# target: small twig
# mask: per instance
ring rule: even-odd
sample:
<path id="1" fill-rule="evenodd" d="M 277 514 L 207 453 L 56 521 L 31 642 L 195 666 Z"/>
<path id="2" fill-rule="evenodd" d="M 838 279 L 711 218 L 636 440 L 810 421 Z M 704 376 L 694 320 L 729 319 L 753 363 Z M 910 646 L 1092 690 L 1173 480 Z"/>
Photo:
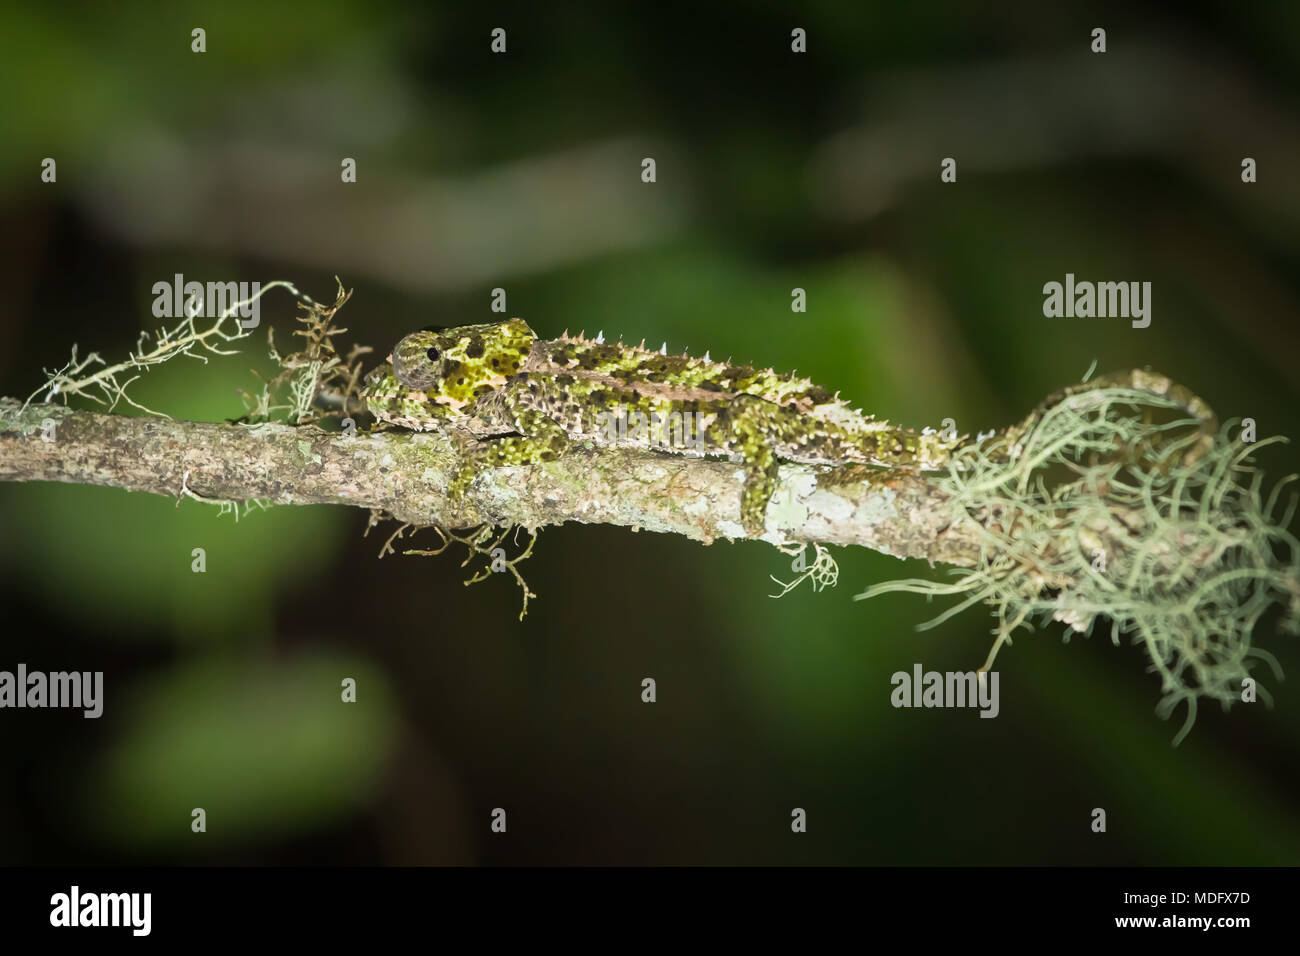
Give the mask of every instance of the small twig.
<path id="1" fill-rule="evenodd" d="M 46 403 L 58 395 L 65 403 L 70 395 L 79 395 L 113 410 L 122 400 L 152 416 L 170 417 L 138 404 L 126 394 L 126 388 L 140 376 L 133 376 L 125 382 L 119 382 L 116 376 L 134 369 L 146 370 L 182 355 L 208 362 L 208 356 L 196 351 L 196 347 L 216 356 L 235 355 L 237 351 L 223 348 L 221 343 L 231 343 L 249 336 L 252 331 L 237 324 L 233 332 L 223 328 L 244 307 L 256 301 L 269 290 L 280 287 L 288 288 L 296 297 L 311 302 L 291 282 L 276 279 L 260 287 L 257 293 L 249 298 L 232 304 L 217 317 L 209 328 L 201 331 L 195 325 L 196 315 L 190 313 L 174 327 L 159 329 L 150 336 L 143 331 L 138 339 L 136 349 L 126 361 L 110 366 L 95 352 L 81 360 L 77 360 L 77 346 L 73 346 L 69 363 L 54 372 L 46 371 L 47 381 L 24 400 L 22 408 L 26 409 L 37 395 L 46 392 Z M 92 364 L 106 365 L 97 372 L 84 377 L 78 377 Z M 151 337 L 157 343 L 151 351 L 146 352 L 144 342 Z"/>
<path id="2" fill-rule="evenodd" d="M 462 583 L 468 586 L 486 580 L 491 574 L 509 570 L 522 592 L 522 604 L 519 620 L 523 620 L 526 615 L 529 599 L 536 597 L 519 571 L 517 565 L 530 557 L 538 536 L 536 531 L 531 532 L 530 541 L 522 553 L 514 559 L 507 559 L 502 555 L 495 554 L 512 528 L 506 527 L 489 543 L 484 544 L 492 535 L 494 528 L 489 523 L 462 535 L 436 525 L 431 526 L 443 540 L 443 544 L 436 549 L 410 549 L 402 552 L 409 555 L 432 556 L 443 554 L 452 543 L 459 543 L 467 548 L 468 554 L 460 567 L 467 567 L 476 556 L 486 557 L 489 561 L 488 567 L 480 569 Z"/>

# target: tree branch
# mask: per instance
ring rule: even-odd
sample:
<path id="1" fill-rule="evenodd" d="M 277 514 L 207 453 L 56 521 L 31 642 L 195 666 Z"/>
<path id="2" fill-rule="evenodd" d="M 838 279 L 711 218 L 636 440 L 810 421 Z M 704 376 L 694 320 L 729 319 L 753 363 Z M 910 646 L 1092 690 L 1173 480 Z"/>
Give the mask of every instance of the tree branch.
<path id="1" fill-rule="evenodd" d="M 482 474 L 458 506 L 443 494 L 460 458 L 455 444 L 439 434 L 390 431 L 349 435 L 312 426 L 218 424 L 114 415 L 0 398 L 0 480 L 69 482 L 223 501 L 262 499 L 281 505 L 340 504 L 380 510 L 401 521 L 423 526 L 521 525 L 531 529 L 570 521 L 610 524 L 684 536 L 699 541 L 747 537 L 739 522 L 742 473 L 737 465 L 630 449 L 580 449 L 544 466 L 493 469 Z M 900 557 L 916 557 L 969 567 L 976 562 L 979 547 L 973 530 L 952 525 L 945 494 L 926 476 L 905 471 L 862 468 L 828 470 L 788 464 L 770 510 L 767 540 L 863 546 Z"/>
<path id="2" fill-rule="evenodd" d="M 1196 420 L 1148 421 L 1135 407 L 1193 409 L 1200 400 L 1110 383 L 1046 402 L 1015 438 L 1020 453 L 1008 457 L 998 441 L 962 445 L 947 472 L 924 474 L 897 468 L 782 466 L 762 539 L 772 544 L 858 545 L 901 557 L 918 557 L 959 567 L 954 581 L 885 581 L 857 596 L 903 591 L 960 598 L 931 623 L 937 623 L 976 603 L 990 604 L 998 621 L 993 649 L 981 672 L 1021 626 L 1055 621 L 1086 635 L 1105 617 L 1115 643 L 1125 633 L 1143 645 L 1162 683 L 1161 716 L 1187 703 L 1186 735 L 1202 696 L 1228 706 L 1245 695 L 1253 662 L 1263 660 L 1280 673 L 1273 655 L 1253 645 L 1254 626 L 1273 605 L 1283 605 L 1282 629 L 1300 633 L 1300 543 L 1288 529 L 1297 504 L 1294 495 L 1277 514 L 1285 479 L 1264 499 L 1261 475 L 1250 462 L 1256 449 L 1273 442 L 1206 437 Z M 464 499 L 452 502 L 445 492 L 469 448 L 436 432 L 328 432 L 315 425 L 193 423 L 155 417 L 129 417 L 0 399 L 0 480 L 86 483 L 229 504 L 253 500 L 284 504 L 342 504 L 371 509 L 411 525 L 433 526 L 481 555 L 484 526 L 536 528 L 571 521 L 629 526 L 704 541 L 747 537 L 739 521 L 744 472 L 736 464 L 623 448 L 580 448 L 544 465 L 482 469 Z M 327 314 L 322 311 L 308 331 L 309 349 L 286 374 L 306 368 L 315 388 L 317 363 L 329 354 Z M 818 546 L 813 564 L 781 593 L 810 578 L 815 589 L 835 580 L 833 560 Z M 357 377 L 336 362 L 334 376 L 347 379 L 344 401 Z M 481 531 L 465 539 L 444 530 L 472 525 Z"/>

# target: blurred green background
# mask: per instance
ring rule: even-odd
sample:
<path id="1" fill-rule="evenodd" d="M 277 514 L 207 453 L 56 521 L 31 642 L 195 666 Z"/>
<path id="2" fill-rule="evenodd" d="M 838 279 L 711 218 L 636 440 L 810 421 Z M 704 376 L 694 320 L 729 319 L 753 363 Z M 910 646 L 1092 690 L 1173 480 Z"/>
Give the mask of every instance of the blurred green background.
<path id="1" fill-rule="evenodd" d="M 1255 417 L 1262 435 L 1288 432 L 1296 409 L 1300 231 L 1300 5 L 1166 4 L 929 4 L 919 7 L 838 2 L 566 6 L 507 3 L 48 5 L 0 11 L 0 284 L 0 394 L 26 397 L 77 343 L 116 359 L 149 327 L 155 281 L 288 279 L 328 302 L 337 275 L 356 292 L 340 319 L 379 354 L 416 327 L 488 320 L 493 287 L 545 337 L 580 329 L 797 369 L 885 418 L 919 427 L 952 416 L 963 431 L 1002 427 L 1087 370 L 1150 365 L 1199 392 L 1224 418 Z M 105 670 L 105 715 L 0 711 L 0 862 L 1286 864 L 1300 860 L 1300 655 L 1293 640 L 1258 632 L 1291 677 L 1282 685 L 1258 671 L 1277 707 L 1206 708 L 1183 746 L 1152 712 L 1160 691 L 1139 650 L 1098 636 L 1062 644 L 1059 624 L 1022 636 L 999 657 L 1002 714 L 891 708 L 889 675 L 900 669 L 972 670 L 985 659 L 991 622 L 981 607 L 921 635 L 913 629 L 942 608 L 906 594 L 853 603 L 866 584 L 945 570 L 839 549 L 840 588 L 771 601 L 769 575 L 788 576 L 789 560 L 762 544 L 711 545 L 582 524 L 546 530 L 524 572 L 539 597 L 521 625 L 515 586 L 502 575 L 467 590 L 457 558 L 384 558 L 360 510 L 282 507 L 234 521 L 198 504 L 81 486 L 0 485 L 0 668 Z M 260 333 L 240 355 L 205 367 L 175 362 L 136 384 L 135 398 L 179 417 L 218 421 L 244 412 L 236 392 L 268 366 Z M 1041 286 L 1070 272 L 1082 279 L 1151 281 L 1153 322 L 1043 318 Z M 294 303 L 273 291 L 261 319 L 288 334 Z M 1271 477 L 1297 470 L 1293 447 L 1263 453 Z M 494 807 L 508 810 L 508 834 L 488 832 Z M 342 678 L 358 680 L 358 703 L 339 703 Z M 808 833 L 790 833 L 791 808 L 808 810 Z M 1089 831 L 1091 808 L 1108 810 L 1107 834 Z M 357 159 L 358 182 L 340 183 L 342 157 Z M 942 158 L 957 159 L 958 182 L 939 182 Z M 507 30 L 507 53 L 489 53 L 492 28 Z M 658 703 L 640 702 L 642 678 L 657 679 Z M 789 310 L 794 286 L 808 290 L 807 314 Z M 640 182 L 643 156 L 657 159 L 657 183 Z M 57 183 L 39 181 L 42 158 L 57 159 Z M 790 52 L 792 28 L 807 30 L 807 54 Z M 1258 183 L 1241 183 L 1244 156 L 1258 161 Z M 196 806 L 208 811 L 208 833 L 189 831 Z M 1104 56 L 1089 51 L 1096 26 L 1108 30 Z M 206 29 L 207 52 L 191 53 L 192 28 Z M 190 571 L 194 547 L 207 550 L 207 573 Z"/>

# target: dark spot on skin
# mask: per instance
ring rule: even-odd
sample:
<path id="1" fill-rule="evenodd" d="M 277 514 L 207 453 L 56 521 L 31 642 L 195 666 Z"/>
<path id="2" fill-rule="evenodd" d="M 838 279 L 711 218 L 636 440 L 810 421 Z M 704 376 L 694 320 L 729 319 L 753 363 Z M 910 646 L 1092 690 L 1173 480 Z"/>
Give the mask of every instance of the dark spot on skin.
<path id="1" fill-rule="evenodd" d="M 488 393 L 492 390 L 490 386 L 482 385 L 475 389 L 474 394 L 476 396 L 481 396 Z"/>
<path id="2" fill-rule="evenodd" d="M 556 377 L 556 381 L 558 384 L 567 386 L 573 384 L 575 380 L 572 375 L 561 375 Z"/>
<path id="3" fill-rule="evenodd" d="M 465 384 L 466 380 L 463 376 L 457 379 L 457 384 L 461 385 Z"/>
<path id="4" fill-rule="evenodd" d="M 495 357 L 491 359 L 491 365 L 496 368 L 499 364 L 499 359 Z"/>
<path id="5" fill-rule="evenodd" d="M 555 453 L 551 451 L 545 451 L 541 453 L 540 457 L 542 461 L 554 461 L 557 457 Z"/>
<path id="6" fill-rule="evenodd" d="M 475 340 L 468 345 L 465 353 L 468 358 L 479 358 L 483 356 L 485 351 L 484 347 L 481 341 Z"/>
<path id="7" fill-rule="evenodd" d="M 714 382 L 704 381 L 699 383 L 698 387 L 703 390 L 710 391 L 723 391 L 722 386 Z"/>

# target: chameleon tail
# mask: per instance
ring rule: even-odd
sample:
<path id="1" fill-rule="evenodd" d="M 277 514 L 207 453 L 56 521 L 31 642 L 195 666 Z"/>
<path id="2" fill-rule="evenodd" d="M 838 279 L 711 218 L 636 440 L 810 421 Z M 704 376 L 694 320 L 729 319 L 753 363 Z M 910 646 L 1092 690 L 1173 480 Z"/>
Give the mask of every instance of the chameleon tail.
<path id="1" fill-rule="evenodd" d="M 1138 369 L 1100 375 L 1087 382 L 1063 388 L 1046 399 L 1023 421 L 1006 429 L 1003 435 L 1003 453 L 1008 459 L 1018 453 L 1016 449 L 1027 436 L 1031 434 L 1050 410 L 1077 395 L 1104 388 L 1119 388 L 1145 393 L 1172 401 L 1198 422 L 1197 438 L 1182 456 L 1183 465 L 1189 467 L 1203 459 L 1212 448 L 1219 429 L 1217 416 L 1205 402 L 1185 387 L 1162 375 Z"/>

